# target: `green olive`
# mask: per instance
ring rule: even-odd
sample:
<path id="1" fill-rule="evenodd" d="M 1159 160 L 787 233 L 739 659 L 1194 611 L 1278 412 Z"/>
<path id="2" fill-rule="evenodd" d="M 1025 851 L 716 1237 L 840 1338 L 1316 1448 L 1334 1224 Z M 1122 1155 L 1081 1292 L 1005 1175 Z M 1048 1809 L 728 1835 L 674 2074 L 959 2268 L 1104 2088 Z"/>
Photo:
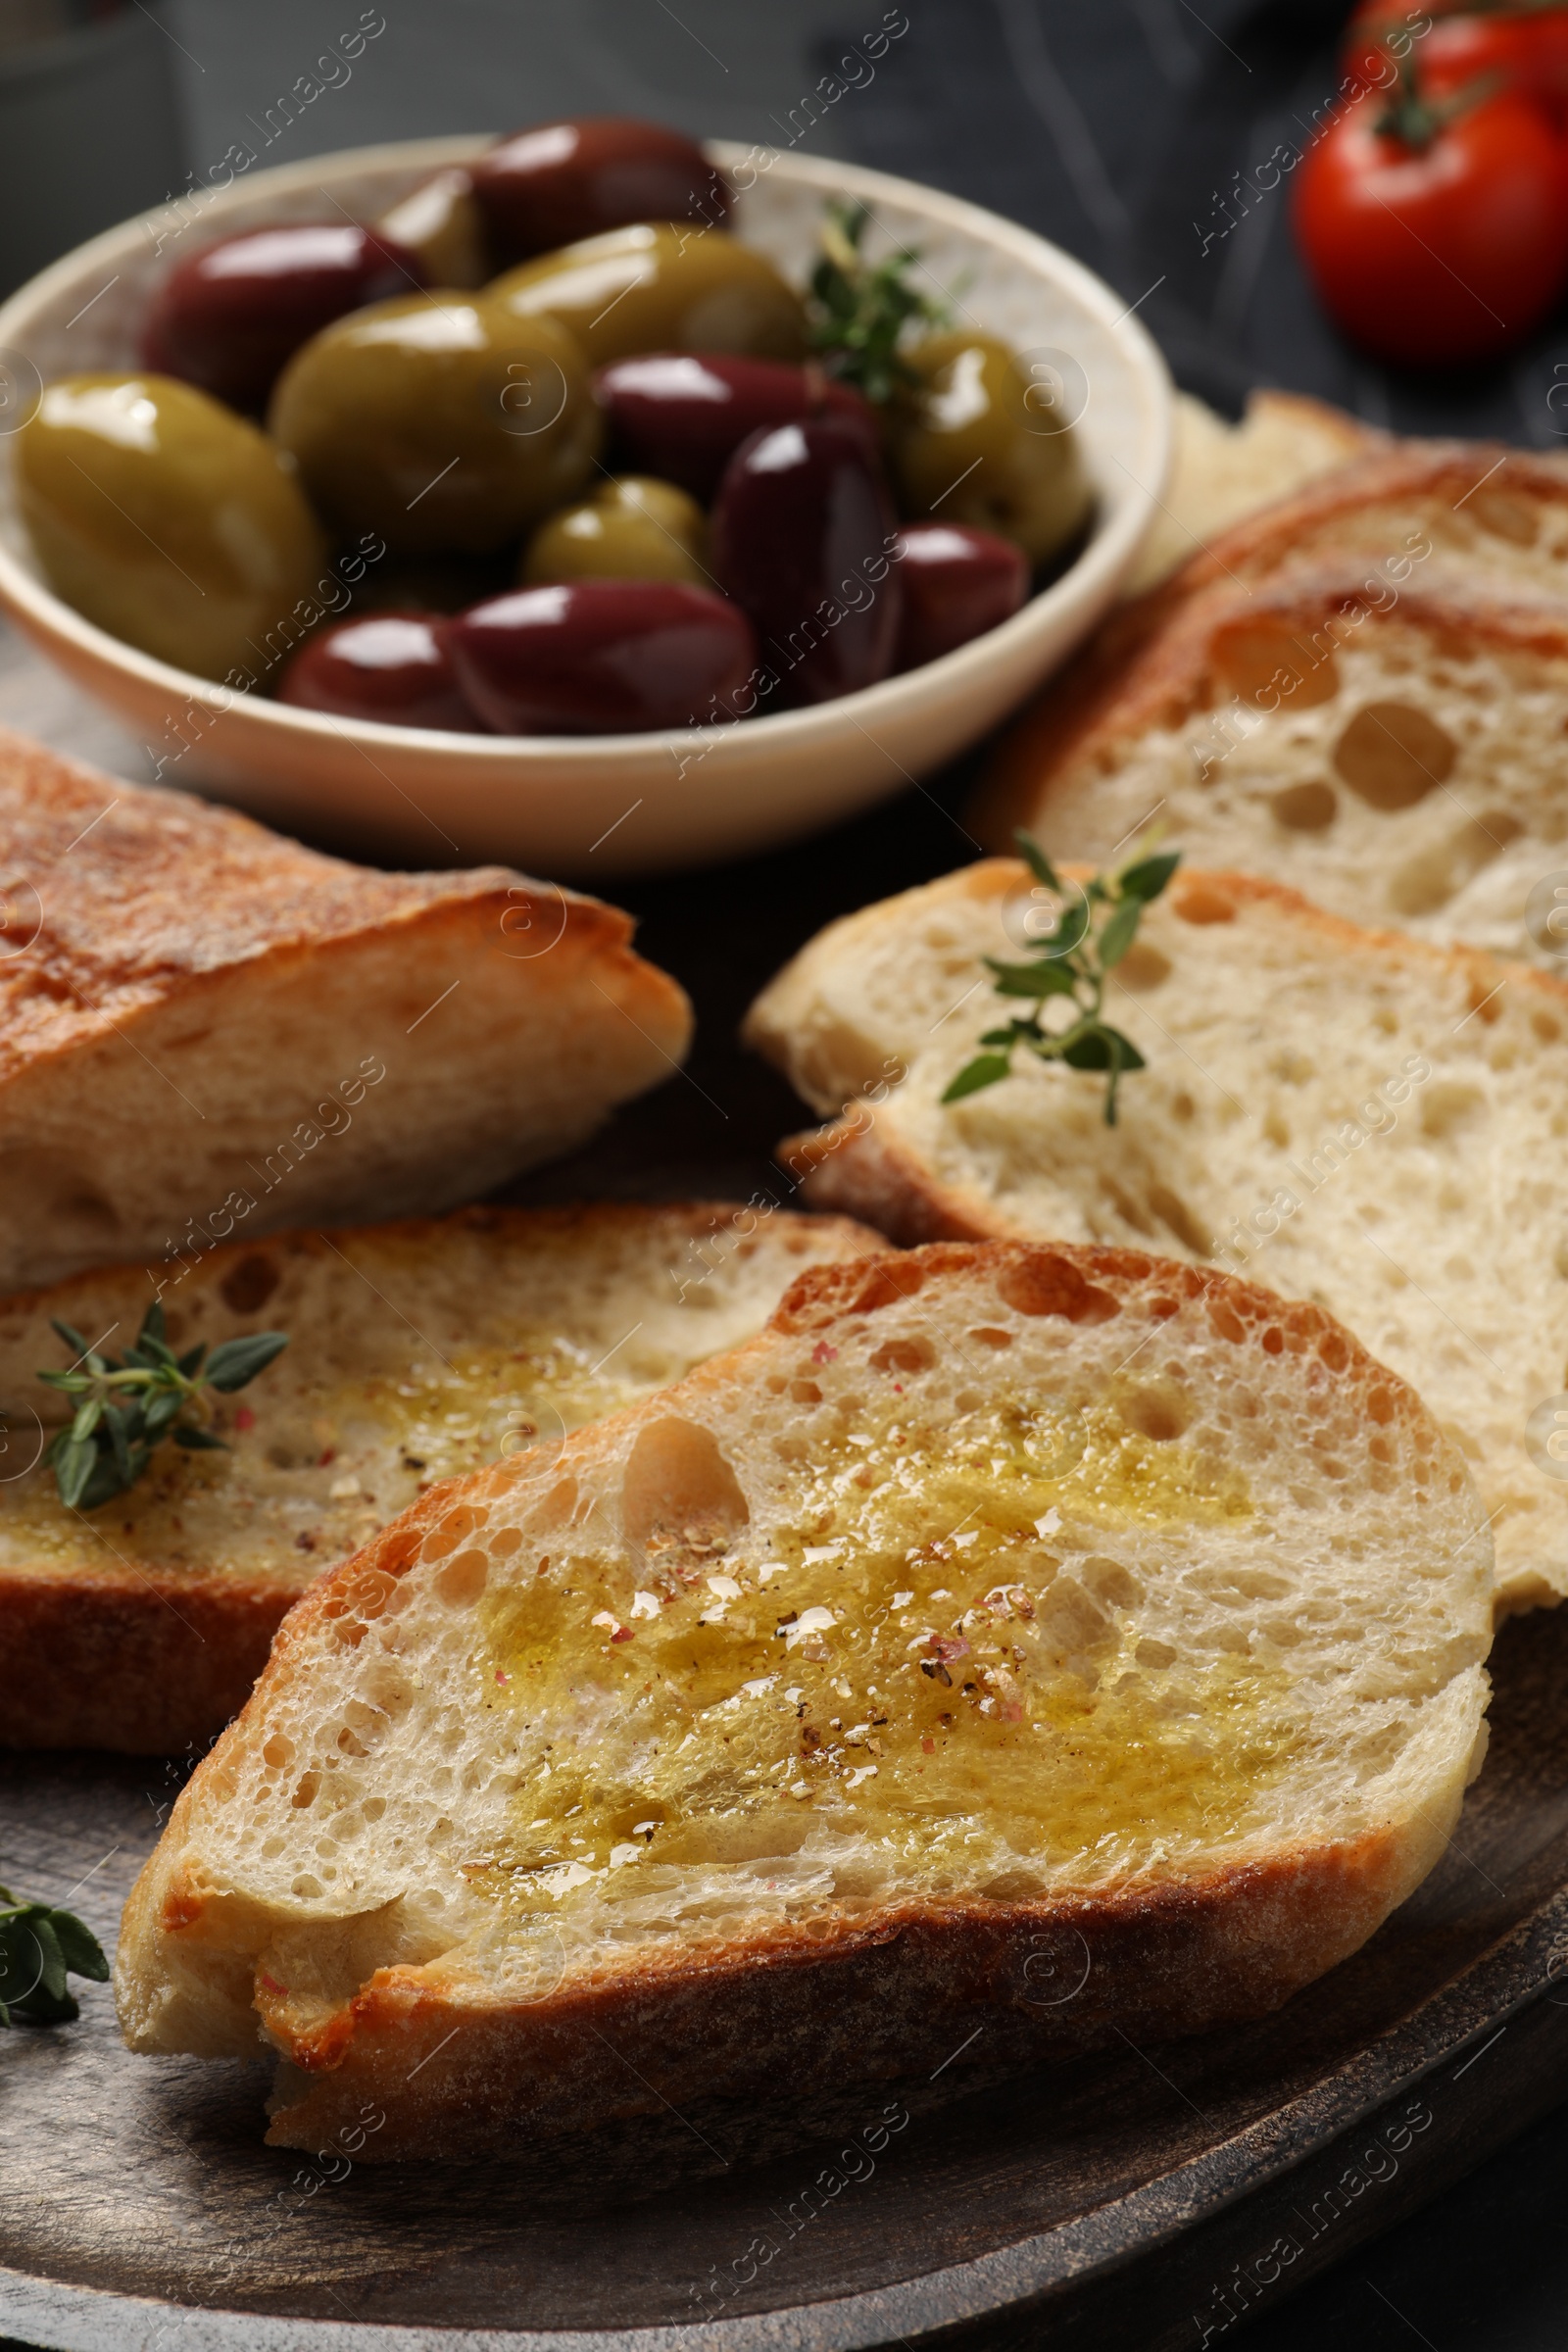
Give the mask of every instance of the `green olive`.
<path id="1" fill-rule="evenodd" d="M 503 274 L 485 290 L 519 316 L 556 318 L 578 339 L 595 368 L 621 358 L 651 351 L 690 350 L 796 361 L 806 352 L 806 316 L 802 299 L 763 256 L 717 229 L 692 223 L 639 224 L 615 229 L 561 248 Z"/>
<path id="2" fill-rule="evenodd" d="M 713 585 L 707 564 L 707 517 L 697 501 L 673 484 L 647 476 L 623 476 L 607 481 L 590 500 L 558 513 L 541 525 L 526 547 L 518 577 L 523 585 L 601 577 L 682 581 L 701 586 Z"/>
<path id="3" fill-rule="evenodd" d="M 480 287 L 488 273 L 485 226 L 468 172 L 460 166 L 441 171 L 408 194 L 374 222 L 375 234 L 394 240 L 417 262 L 422 282 L 465 288 Z"/>
<path id="4" fill-rule="evenodd" d="M 287 462 L 262 432 L 204 392 L 165 376 L 92 373 L 66 377 L 48 386 L 33 419 L 16 441 L 20 509 L 49 585 L 89 620 L 145 653 L 208 678 L 221 678 L 236 666 L 254 671 L 259 647 L 320 579 L 327 554 L 321 531 Z"/>
<path id="5" fill-rule="evenodd" d="M 982 333 L 951 332 L 921 340 L 906 356 L 920 382 L 899 398 L 889 428 L 889 457 L 905 516 L 979 526 L 1015 541 L 1037 565 L 1056 554 L 1086 521 L 1092 499 L 1074 435 L 1040 384 L 1027 381 L 1007 345 Z"/>
<path id="6" fill-rule="evenodd" d="M 570 335 L 550 318 L 524 318 L 483 297 L 446 290 L 394 298 L 347 315 L 320 331 L 293 357 L 274 390 L 268 424 L 276 441 L 293 457 L 318 507 L 344 532 L 373 528 L 396 553 L 484 553 L 501 546 L 585 486 L 605 431 L 582 354 Z"/>

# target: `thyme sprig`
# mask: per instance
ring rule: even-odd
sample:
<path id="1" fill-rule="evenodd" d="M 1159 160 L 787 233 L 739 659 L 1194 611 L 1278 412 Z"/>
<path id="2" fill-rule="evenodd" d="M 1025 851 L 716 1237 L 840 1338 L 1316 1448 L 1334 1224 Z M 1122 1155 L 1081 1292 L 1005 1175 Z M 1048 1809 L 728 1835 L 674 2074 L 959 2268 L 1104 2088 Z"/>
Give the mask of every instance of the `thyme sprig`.
<path id="1" fill-rule="evenodd" d="M 918 291 L 908 280 L 908 271 L 920 263 L 919 253 L 908 249 L 894 252 L 872 265 L 860 251 L 869 215 L 863 205 L 830 200 L 820 233 L 822 254 L 809 282 L 814 305 L 809 339 L 831 374 L 858 389 L 874 404 L 888 403 L 895 392 L 919 381 L 916 371 L 900 357 L 899 345 L 910 323 L 938 326 L 952 324 L 952 315 L 946 303 Z"/>
<path id="2" fill-rule="evenodd" d="M 71 1509 L 91 1510 L 131 1488 L 147 1468 L 155 1449 L 168 1438 L 187 1450 L 227 1449 L 209 1425 L 213 1410 L 204 1389 L 227 1395 L 246 1387 L 289 1344 L 284 1333 L 263 1332 L 220 1343 L 208 1357 L 204 1344 L 177 1357 L 168 1344 L 165 1311 L 156 1299 L 147 1309 L 136 1341 L 120 1359 L 99 1351 L 69 1324 L 52 1319 L 52 1326 L 76 1358 L 70 1370 L 40 1370 L 38 1380 L 76 1400 L 73 1420 L 54 1437 L 45 1457 L 54 1470 L 60 1498 Z"/>
<path id="3" fill-rule="evenodd" d="M 1030 834 L 1020 830 L 1014 837 L 1037 881 L 1061 901 L 1061 912 L 1054 933 L 1041 943 L 1031 963 L 1011 963 L 985 957 L 999 996 L 1033 1001 L 1032 1012 L 983 1034 L 979 1042 L 987 1049 L 961 1068 L 944 1092 L 943 1102 L 957 1102 L 1009 1075 L 1014 1051 L 1022 1047 L 1044 1061 L 1060 1061 L 1072 1069 L 1107 1073 L 1103 1115 L 1106 1126 L 1117 1124 L 1117 1093 L 1122 1074 L 1147 1066 L 1132 1041 L 1102 1017 L 1102 1004 L 1108 977 L 1133 946 L 1145 908 L 1163 893 L 1180 863 L 1181 852 L 1148 855 L 1149 843 L 1139 845 L 1125 863 L 1080 886 L 1064 883 Z M 1043 1016 L 1048 1001 L 1064 999 L 1074 1016 L 1063 1028 L 1047 1029 Z"/>
<path id="4" fill-rule="evenodd" d="M 74 1913 L 15 1896 L 0 1886 L 0 2028 L 9 2028 L 17 2017 L 42 2024 L 69 2023 L 78 2015 L 78 2004 L 67 1987 L 68 1972 L 99 1983 L 109 1980 L 109 1962 L 93 1935 Z"/>

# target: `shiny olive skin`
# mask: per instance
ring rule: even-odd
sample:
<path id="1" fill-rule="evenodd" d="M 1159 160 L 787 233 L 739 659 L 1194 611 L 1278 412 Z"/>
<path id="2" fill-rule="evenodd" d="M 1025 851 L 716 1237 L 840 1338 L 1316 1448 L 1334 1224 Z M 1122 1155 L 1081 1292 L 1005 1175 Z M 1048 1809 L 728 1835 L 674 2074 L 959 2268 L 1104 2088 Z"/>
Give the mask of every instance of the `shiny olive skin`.
<path id="1" fill-rule="evenodd" d="M 318 508 L 346 534 L 371 527 L 395 553 L 450 551 L 480 555 L 514 538 L 585 486 L 604 435 L 582 356 L 568 333 L 548 317 L 523 318 L 485 298 L 445 290 L 372 306 L 329 326 L 295 356 L 279 382 L 267 419 L 273 438 L 292 456 Z"/>
<path id="2" fill-rule="evenodd" d="M 150 374 L 76 374 L 48 386 L 34 419 L 14 440 L 19 505 L 49 585 L 89 620 L 139 650 L 205 677 L 221 679 L 237 667 L 248 675 L 269 657 L 268 636 L 320 581 L 328 553 L 322 534 L 287 461 L 261 431 L 194 386 Z"/>
<path id="3" fill-rule="evenodd" d="M 321 631 L 292 658 L 278 685 L 277 700 L 299 708 L 336 714 L 355 720 L 464 732 L 482 732 L 482 722 L 461 694 L 430 614 L 388 612 L 351 618 Z"/>
<path id="4" fill-rule="evenodd" d="M 1061 551 L 1088 518 L 1092 498 L 1073 434 L 1052 409 L 1041 385 L 1027 381 L 1010 348 L 993 336 L 959 331 L 925 338 L 904 355 L 920 380 L 897 401 L 889 431 L 889 460 L 902 510 L 910 521 L 940 520 L 973 525 L 1015 541 L 1037 566 Z"/>
<path id="5" fill-rule="evenodd" d="M 674 728 L 724 715 L 753 674 L 757 649 L 751 626 L 737 608 L 710 590 L 682 583 L 593 579 L 514 590 L 440 626 L 459 682 L 470 703 L 496 731 L 516 734 L 580 734 Z"/>
<path id="6" fill-rule="evenodd" d="M 676 350 L 737 353 L 788 361 L 799 360 L 806 350 L 806 315 L 802 299 L 763 256 L 715 228 L 641 222 L 567 246 L 498 276 L 485 292 L 521 316 L 551 315 L 574 335 L 595 368 L 636 353 Z"/>
<path id="7" fill-rule="evenodd" d="M 195 384 L 241 411 L 260 412 L 282 367 L 297 349 L 328 323 L 351 311 L 420 286 L 425 275 L 412 251 L 346 220 L 336 223 L 283 225 L 241 231 L 179 263 L 162 282 L 144 323 L 140 356 L 148 368 Z"/>
<path id="8" fill-rule="evenodd" d="M 711 516 L 712 569 L 720 584 L 749 614 L 758 632 L 763 660 L 775 677 L 777 708 L 818 703 L 876 683 L 892 670 L 904 594 L 898 565 L 892 562 L 897 528 L 891 498 L 858 426 L 837 417 L 816 417 L 760 431 L 740 446 L 725 471 Z"/>
<path id="9" fill-rule="evenodd" d="M 647 476 L 621 476 L 605 483 L 590 500 L 547 518 L 527 545 L 517 578 L 524 584 L 596 577 L 685 581 L 703 587 L 712 585 L 707 568 L 708 531 L 706 514 L 696 501 L 675 485 Z"/>
<path id="10" fill-rule="evenodd" d="M 898 534 L 898 559 L 904 593 L 902 619 L 893 666 L 900 671 L 925 664 L 999 625 L 1021 608 L 1029 593 L 1029 564 L 1017 544 L 969 526 L 935 523 L 904 526 Z"/>
<path id="11" fill-rule="evenodd" d="M 436 172 L 396 204 L 373 224 L 378 237 L 401 247 L 412 256 L 420 283 L 475 290 L 492 274 L 485 220 L 474 196 L 469 172 L 459 166 Z"/>
<path id="12" fill-rule="evenodd" d="M 501 249 L 521 260 L 631 222 L 695 220 L 722 228 L 729 215 L 731 196 L 726 182 L 694 141 L 663 125 L 633 120 L 602 118 L 562 121 L 536 125 L 501 140 L 471 169 L 475 197 Z"/>
<path id="13" fill-rule="evenodd" d="M 763 359 L 708 353 L 659 352 L 627 358 L 600 370 L 594 388 L 609 419 L 612 459 L 677 483 L 706 503 L 711 501 L 728 461 L 743 440 L 759 429 L 823 414 L 840 416 L 859 423 L 872 450 L 879 446 L 874 412 L 859 393 L 813 367 L 798 367 Z"/>

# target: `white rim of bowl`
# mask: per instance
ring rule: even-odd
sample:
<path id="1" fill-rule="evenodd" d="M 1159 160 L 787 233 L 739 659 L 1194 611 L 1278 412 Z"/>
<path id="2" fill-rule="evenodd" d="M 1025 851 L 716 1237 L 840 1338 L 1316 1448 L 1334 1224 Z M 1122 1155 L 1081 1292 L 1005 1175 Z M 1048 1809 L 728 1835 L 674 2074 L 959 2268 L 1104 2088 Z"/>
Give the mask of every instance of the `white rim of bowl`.
<path id="1" fill-rule="evenodd" d="M 1173 413 L 1170 379 L 1162 356 L 1143 325 L 1106 283 L 1052 242 L 979 206 L 879 171 L 713 139 L 702 143 L 708 159 L 726 171 L 761 153 L 788 178 L 833 195 L 914 205 L 944 226 L 1003 249 L 1024 263 L 1039 260 L 1105 333 L 1117 339 L 1141 382 L 1158 431 L 1153 486 L 1136 481 L 1112 520 L 1098 529 L 1065 572 L 1000 626 L 933 662 L 826 703 L 744 719 L 748 742 L 762 733 L 776 751 L 806 750 L 840 717 L 873 724 L 907 707 L 918 681 L 940 687 L 965 662 L 1002 656 L 1036 633 L 1049 634 L 1061 609 L 1085 587 L 1111 588 L 1136 552 L 1157 507 L 1172 454 Z M 502 769 L 534 753 L 557 762 L 601 766 L 620 755 L 630 763 L 686 745 L 730 722 L 638 733 L 503 736 L 346 720 L 233 690 L 152 658 L 88 621 L 53 593 L 0 542 L 0 605 L 171 699 L 291 736 L 325 743 L 351 736 L 393 751 L 414 737 L 454 757 Z M 263 191 L 282 195 L 314 187 L 336 172 L 461 163 L 489 149 L 491 137 L 471 134 L 343 150 L 235 181 L 213 201 L 208 218 L 216 224 Z M 100 233 L 34 276 L 0 305 L 0 351 L 9 350 L 21 317 L 78 278 L 88 262 L 122 260 L 123 244 L 159 214 L 156 207 Z"/>

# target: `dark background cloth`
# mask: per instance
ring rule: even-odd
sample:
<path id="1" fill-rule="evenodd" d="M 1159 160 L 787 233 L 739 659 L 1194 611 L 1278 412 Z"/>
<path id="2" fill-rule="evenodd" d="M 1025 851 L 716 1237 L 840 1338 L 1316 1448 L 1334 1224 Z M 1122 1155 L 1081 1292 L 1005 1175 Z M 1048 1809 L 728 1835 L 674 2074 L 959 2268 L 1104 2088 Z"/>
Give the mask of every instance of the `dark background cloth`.
<path id="1" fill-rule="evenodd" d="M 1338 0 L 903 0 L 909 26 L 885 52 L 873 80 L 831 107 L 802 145 L 943 187 L 1030 225 L 1097 269 L 1140 311 L 1183 385 L 1233 415 L 1258 383 L 1308 391 L 1401 430 L 1491 435 L 1544 449 L 1568 422 L 1548 397 L 1568 364 L 1568 320 L 1553 319 L 1521 354 L 1470 376 L 1421 382 L 1357 357 L 1336 338 L 1307 291 L 1289 237 L 1290 174 L 1260 190 L 1277 151 L 1298 152 L 1337 81 Z M 791 115 L 853 42 L 883 21 L 883 0 L 384 0 L 385 28 L 358 59 L 352 81 L 317 100 L 260 161 L 286 162 L 369 141 L 514 126 L 559 113 L 651 113 L 696 132 L 785 143 Z M 783 959 L 831 917 L 965 861 L 976 851 L 961 814 L 985 751 L 800 849 L 700 874 L 613 888 L 643 921 L 640 946 L 684 980 L 700 1009 L 699 1043 L 688 1070 L 624 1115 L 604 1145 L 518 1190 L 531 1200 L 610 1192 L 788 1195 L 770 1147 L 805 1115 L 786 1088 L 735 1043 L 739 1014 Z M 1557 2352 L 1568 2330 L 1568 2242 L 1561 2212 L 1568 2122 L 1559 2111 L 1396 2230 L 1360 2248 L 1292 2301 L 1269 2302 L 1228 2335 L 1269 2352 Z M 157 30 L 184 133 L 183 166 L 149 149 L 141 204 L 177 192 L 181 168 L 203 177 L 235 138 L 255 143 L 270 107 L 361 14 L 348 0 L 172 0 L 142 13 Z M 74 220 L 55 251 L 87 231 Z"/>

